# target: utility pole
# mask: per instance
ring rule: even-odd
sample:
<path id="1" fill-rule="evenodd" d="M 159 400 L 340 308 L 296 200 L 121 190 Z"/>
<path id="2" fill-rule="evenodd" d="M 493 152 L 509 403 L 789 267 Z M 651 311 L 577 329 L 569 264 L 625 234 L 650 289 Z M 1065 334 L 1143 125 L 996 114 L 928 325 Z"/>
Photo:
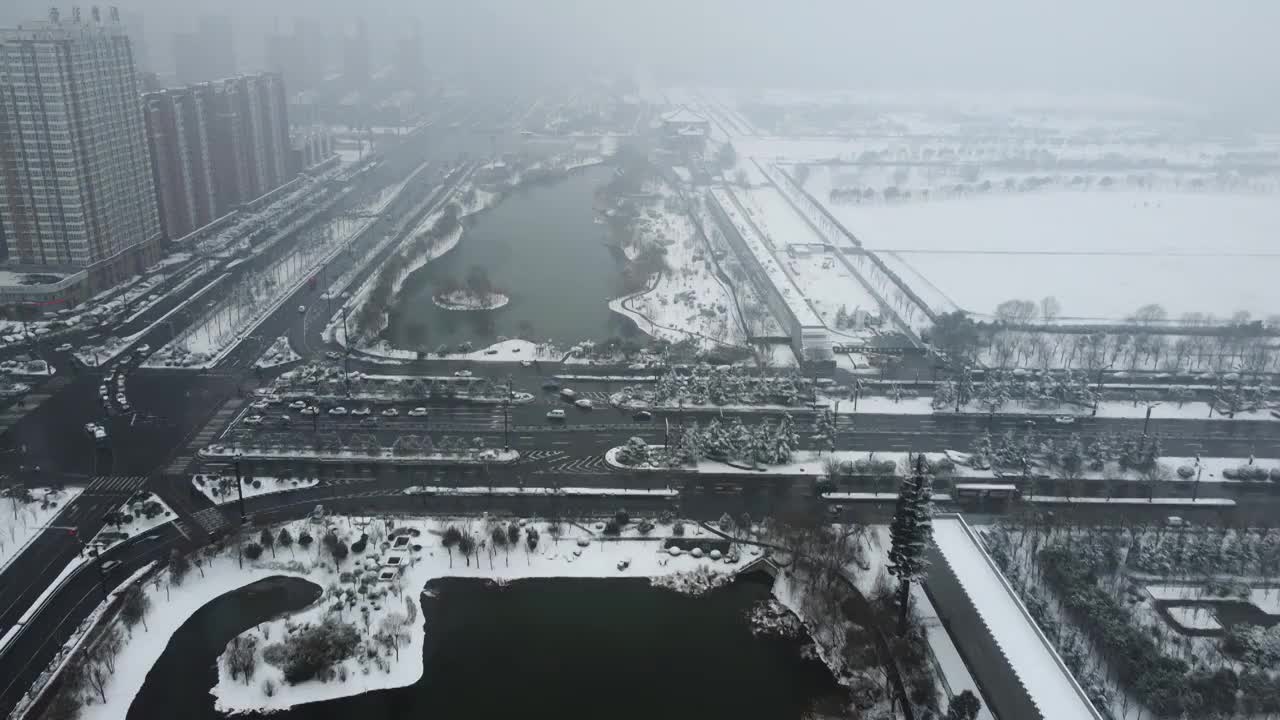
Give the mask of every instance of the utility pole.
<path id="1" fill-rule="evenodd" d="M 245 504 L 243 492 L 243 481 L 241 475 L 241 466 L 240 461 L 242 456 L 242 452 L 237 452 L 235 457 L 234 466 L 238 496 L 238 500 L 241 526 L 245 525 L 246 519 Z"/>

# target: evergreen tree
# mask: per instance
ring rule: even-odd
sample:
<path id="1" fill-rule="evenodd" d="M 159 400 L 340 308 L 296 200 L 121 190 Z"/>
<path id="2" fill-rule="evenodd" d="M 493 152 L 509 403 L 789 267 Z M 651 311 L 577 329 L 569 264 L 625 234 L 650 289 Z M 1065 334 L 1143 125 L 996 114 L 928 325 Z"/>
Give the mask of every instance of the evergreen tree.
<path id="1" fill-rule="evenodd" d="M 951 698 L 949 703 L 945 720 L 975 720 L 981 709 L 981 702 L 972 691 L 967 689 Z"/>
<path id="2" fill-rule="evenodd" d="M 945 380 L 936 387 L 932 402 L 932 407 L 936 410 L 945 409 L 949 409 L 955 404 L 957 396 L 956 384 L 950 380 Z"/>
<path id="3" fill-rule="evenodd" d="M 784 414 L 775 437 L 773 459 L 774 464 L 783 464 L 791 462 L 792 454 L 799 444 L 799 439 L 793 420 L 789 414 Z"/>
<path id="4" fill-rule="evenodd" d="M 768 464 L 774 459 L 771 447 L 775 434 L 775 430 L 771 420 L 767 418 L 762 422 L 756 425 L 751 433 L 750 458 L 753 464 Z"/>
<path id="5" fill-rule="evenodd" d="M 816 416 L 816 431 L 815 438 L 818 442 L 820 451 L 825 450 L 829 452 L 834 451 L 835 447 L 836 432 L 836 425 L 830 410 L 824 410 Z"/>
<path id="6" fill-rule="evenodd" d="M 993 461 L 993 450 L 991 437 L 989 432 L 984 431 L 976 440 L 972 450 L 971 465 L 977 468 L 981 468 L 985 466 L 989 467 Z"/>
<path id="7" fill-rule="evenodd" d="M 931 516 L 932 512 L 931 491 L 924 469 L 924 457 L 921 453 L 917 457 L 913 475 L 901 482 L 894 514 L 890 526 L 891 547 L 888 556 L 889 560 L 888 571 L 898 579 L 899 614 L 898 635 L 906 633 L 911 583 L 922 578 L 928 566 L 926 555 L 932 536 Z"/>

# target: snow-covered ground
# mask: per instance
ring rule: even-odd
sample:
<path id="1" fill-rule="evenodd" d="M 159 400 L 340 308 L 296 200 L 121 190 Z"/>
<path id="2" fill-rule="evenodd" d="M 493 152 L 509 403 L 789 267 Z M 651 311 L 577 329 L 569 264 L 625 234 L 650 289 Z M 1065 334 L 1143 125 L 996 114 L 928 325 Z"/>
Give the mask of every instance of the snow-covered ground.
<path id="1" fill-rule="evenodd" d="M 280 336 L 272 344 L 254 363 L 254 367 L 261 368 L 270 368 L 289 363 L 300 359 L 301 356 L 296 353 L 292 347 L 287 336 Z"/>
<path id="2" fill-rule="evenodd" d="M 1280 271 L 1280 258 L 1271 241 L 1280 233 L 1280 204 L 1272 196 L 1115 191 L 1091 192 L 1055 192 L 949 200 L 944 202 L 858 205 L 828 204 L 828 209 L 873 251 L 887 251 L 922 275 L 953 305 L 985 317 L 1006 299 L 1056 297 L 1061 305 L 1061 320 L 1112 320 L 1126 316 L 1145 304 L 1160 304 L 1175 318 L 1187 312 L 1214 313 L 1223 319 L 1242 309 L 1264 318 L 1280 306 L 1280 292 L 1270 280 Z M 1188 292 L 1209 283 L 1214 292 Z M 951 309 L 945 302 L 937 310 Z"/>
<path id="3" fill-rule="evenodd" d="M 743 331 L 730 292 L 715 274 L 715 266 L 705 243 L 701 239 L 686 212 L 672 212 L 666 209 L 667 202 L 683 202 L 671 193 L 663 193 L 664 201 L 654 202 L 645 207 L 637 222 L 635 245 L 628 246 L 628 251 L 652 242 L 664 246 L 667 270 L 661 273 L 651 288 L 610 302 L 610 309 L 633 318 L 646 335 L 676 342 L 692 335 L 706 344 L 739 344 L 744 341 Z"/>
<path id="4" fill-rule="evenodd" d="M 274 476 L 242 477 L 242 496 L 247 499 L 259 496 L 314 487 L 319 484 L 319 479 L 312 477 L 281 478 Z M 235 476 L 218 476 L 198 474 L 192 477 L 193 487 L 216 505 L 239 501 L 240 494 L 235 487 Z"/>
<path id="5" fill-rule="evenodd" d="M 1223 627 L 1216 617 L 1216 613 L 1210 608 L 1201 606 L 1175 606 L 1166 608 L 1166 610 L 1173 621 L 1185 629 L 1202 631 L 1219 630 Z"/>
<path id="6" fill-rule="evenodd" d="M 512 362 L 542 360 L 559 360 L 564 353 L 551 346 L 522 339 L 509 339 L 497 342 L 487 347 L 467 352 L 447 352 L 442 355 L 434 351 L 428 354 L 432 358 L 486 362 Z M 417 352 L 392 347 L 384 342 L 362 348 L 358 353 L 402 360 L 414 360 L 417 356 Z M 497 351 L 490 354 L 490 350 Z"/>
<path id="7" fill-rule="evenodd" d="M 31 490 L 32 502 L 19 501 L 16 497 L 0 497 L 0 572 L 22 552 L 26 545 L 49 525 L 64 508 L 82 492 L 82 488 L 73 487 L 60 490 L 37 488 Z"/>

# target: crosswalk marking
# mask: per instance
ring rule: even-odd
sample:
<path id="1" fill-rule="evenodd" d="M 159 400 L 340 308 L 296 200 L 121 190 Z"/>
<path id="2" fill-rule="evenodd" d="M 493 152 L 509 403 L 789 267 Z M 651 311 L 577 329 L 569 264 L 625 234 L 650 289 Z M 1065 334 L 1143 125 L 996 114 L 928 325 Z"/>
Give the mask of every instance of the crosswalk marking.
<path id="1" fill-rule="evenodd" d="M 212 533 L 225 526 L 230 526 L 225 517 L 217 507 L 202 510 L 197 512 L 192 515 L 192 519 L 207 533 Z"/>
<path id="2" fill-rule="evenodd" d="M 170 475 L 180 475 L 184 474 L 198 450 L 210 444 L 219 435 L 230 420 L 241 408 L 246 400 L 237 397 L 227 400 L 223 404 L 197 433 L 188 444 L 165 468 L 164 473 Z"/>
<path id="3" fill-rule="evenodd" d="M 83 495 L 110 495 L 131 494 L 141 489 L 147 484 L 148 480 L 147 476 L 96 476 L 85 489 Z"/>

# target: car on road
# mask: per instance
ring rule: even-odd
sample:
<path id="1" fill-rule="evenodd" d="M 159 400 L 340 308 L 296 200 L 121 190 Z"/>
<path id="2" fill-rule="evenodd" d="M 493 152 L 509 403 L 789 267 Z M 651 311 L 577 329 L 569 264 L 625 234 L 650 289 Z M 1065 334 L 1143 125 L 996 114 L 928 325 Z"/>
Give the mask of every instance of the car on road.
<path id="1" fill-rule="evenodd" d="M 341 406 L 337 406 L 329 409 L 328 414 L 335 416 L 342 416 L 347 414 L 346 408 Z"/>
<path id="2" fill-rule="evenodd" d="M 381 415 L 385 417 L 395 417 L 399 415 L 399 412 L 397 408 L 391 407 L 392 408 L 387 408 L 382 411 Z"/>
<path id="3" fill-rule="evenodd" d="M 583 410 L 590 410 L 594 407 L 591 399 L 581 398 L 574 402 L 575 406 Z"/>
<path id="4" fill-rule="evenodd" d="M 69 343 L 64 343 L 55 348 L 55 351 L 60 352 L 67 352 L 71 350 L 73 346 Z"/>
<path id="5" fill-rule="evenodd" d="M 648 421 L 652 420 L 652 413 L 648 411 L 644 410 L 640 410 L 632 415 L 632 419 L 636 421 Z"/>
<path id="6" fill-rule="evenodd" d="M 120 365 L 127 365 L 131 363 L 134 359 L 132 354 L 126 354 L 120 361 Z"/>
<path id="7" fill-rule="evenodd" d="M 521 366 L 527 368 L 532 366 L 533 362 L 529 360 L 521 360 L 520 363 Z"/>
<path id="8" fill-rule="evenodd" d="M 554 409 L 547 412 L 546 416 L 548 420 L 564 420 L 566 417 L 566 412 L 562 409 Z"/>
<path id="9" fill-rule="evenodd" d="M 290 403 L 288 407 L 293 410 L 304 410 L 307 408 L 307 404 L 301 400 L 297 400 Z"/>
<path id="10" fill-rule="evenodd" d="M 472 372 L 464 369 L 464 370 L 455 371 L 454 375 L 457 377 L 461 377 L 465 378 L 474 376 Z"/>
<path id="11" fill-rule="evenodd" d="M 424 417 L 428 415 L 428 410 L 424 407 L 416 407 L 408 412 L 408 416 L 413 417 Z"/>
<path id="12" fill-rule="evenodd" d="M 350 413 L 353 416 L 365 416 L 370 415 L 371 410 L 367 407 L 360 407 L 351 410 Z"/>
<path id="13" fill-rule="evenodd" d="M 298 308 L 298 312 L 304 314 L 306 313 L 306 306 L 304 305 L 299 305 Z"/>
<path id="14" fill-rule="evenodd" d="M 360 422 L 360 425 L 366 427 L 375 427 L 379 425 L 379 418 L 372 416 L 363 418 Z"/>
<path id="15" fill-rule="evenodd" d="M 148 344 L 144 344 L 135 349 L 138 353 L 143 354 L 149 353 L 151 349 Z"/>
<path id="16" fill-rule="evenodd" d="M 1076 420 L 1075 416 L 1065 415 L 1058 415 L 1053 418 L 1053 420 L 1056 424 L 1063 425 L 1070 425 L 1075 424 Z"/>
<path id="17" fill-rule="evenodd" d="M 117 393 L 115 397 L 116 401 L 120 403 L 124 403 L 127 402 L 127 396 L 123 393 Z"/>
<path id="18" fill-rule="evenodd" d="M 309 406 L 300 411 L 302 415 L 313 416 L 318 415 L 320 411 L 317 406 Z"/>
<path id="19" fill-rule="evenodd" d="M 262 423 L 264 419 L 262 415 L 255 414 L 244 418 L 243 423 L 247 425 L 258 425 Z"/>
<path id="20" fill-rule="evenodd" d="M 101 564 L 100 568 L 102 573 L 109 573 L 121 565 L 121 562 L 117 560 L 107 560 Z"/>

